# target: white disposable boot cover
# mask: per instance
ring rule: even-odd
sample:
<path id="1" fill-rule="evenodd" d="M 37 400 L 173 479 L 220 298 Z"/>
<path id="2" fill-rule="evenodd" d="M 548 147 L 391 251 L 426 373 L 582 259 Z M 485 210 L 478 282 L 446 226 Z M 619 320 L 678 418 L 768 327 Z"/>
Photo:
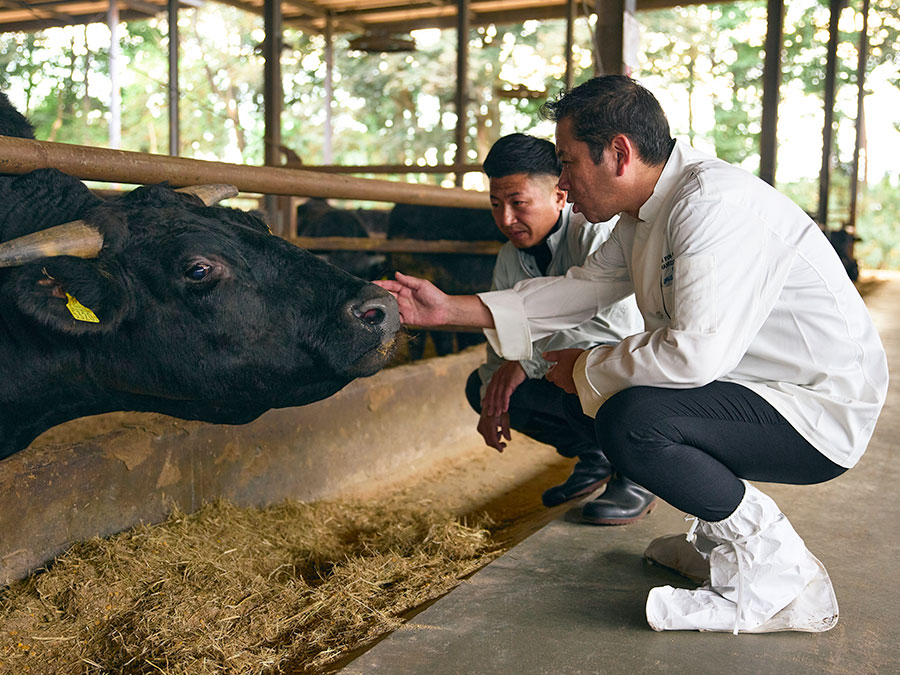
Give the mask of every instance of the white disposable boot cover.
<path id="1" fill-rule="evenodd" d="M 830 629 L 837 623 L 838 608 L 831 583 L 822 564 L 811 554 L 773 500 L 745 481 L 745 495 L 735 512 L 724 520 L 716 522 L 699 521 L 699 533 L 717 544 L 709 555 L 710 581 L 695 591 L 666 586 L 652 589 L 647 600 L 647 619 L 653 630 L 688 630 L 762 632 L 793 630 L 818 632 Z"/>
<path id="2" fill-rule="evenodd" d="M 644 557 L 654 563 L 672 570 L 688 578 L 701 583 L 710 581 L 710 573 L 709 556 L 716 543 L 696 533 L 697 519 L 693 519 L 695 523 L 687 534 L 672 534 L 659 537 L 650 542 L 644 552 Z"/>

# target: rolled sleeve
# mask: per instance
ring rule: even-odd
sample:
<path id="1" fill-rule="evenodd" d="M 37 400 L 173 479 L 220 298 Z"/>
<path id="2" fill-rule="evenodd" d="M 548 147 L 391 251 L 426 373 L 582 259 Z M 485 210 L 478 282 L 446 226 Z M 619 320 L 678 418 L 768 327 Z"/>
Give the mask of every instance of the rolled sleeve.
<path id="1" fill-rule="evenodd" d="M 532 358 L 532 339 L 528 319 L 523 305 L 514 289 L 480 293 L 478 296 L 491 313 L 494 320 L 495 329 L 483 329 L 490 345 L 499 355 L 508 360 L 526 360 Z"/>
<path id="2" fill-rule="evenodd" d="M 600 346 L 592 350 L 588 350 L 581 354 L 574 364 L 573 371 L 573 377 L 575 384 L 577 394 L 581 403 L 583 412 L 590 417 L 595 417 L 598 410 L 607 398 L 592 385 L 588 377 L 587 370 L 589 366 L 590 355 L 593 351 L 604 350 L 608 350 L 609 347 Z"/>

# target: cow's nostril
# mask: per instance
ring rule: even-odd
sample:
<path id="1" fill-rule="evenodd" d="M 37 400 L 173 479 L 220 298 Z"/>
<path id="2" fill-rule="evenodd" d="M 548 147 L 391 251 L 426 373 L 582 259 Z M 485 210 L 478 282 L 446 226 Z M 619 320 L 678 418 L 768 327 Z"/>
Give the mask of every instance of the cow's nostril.
<path id="1" fill-rule="evenodd" d="M 362 321 L 370 325 L 376 325 L 380 324 L 384 321 L 385 315 L 384 311 L 379 308 L 372 308 L 364 312 L 360 317 Z"/>
<path id="2" fill-rule="evenodd" d="M 390 294 L 373 284 L 369 284 L 361 290 L 358 296 L 344 306 L 345 316 L 354 326 L 380 334 L 386 338 L 393 336 L 400 328 L 400 318 L 396 300 Z"/>

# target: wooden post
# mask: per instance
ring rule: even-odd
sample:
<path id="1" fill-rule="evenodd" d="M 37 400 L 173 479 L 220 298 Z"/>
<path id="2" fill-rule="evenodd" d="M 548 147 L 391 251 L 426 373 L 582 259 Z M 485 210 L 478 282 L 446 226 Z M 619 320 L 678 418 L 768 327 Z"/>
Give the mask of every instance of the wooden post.
<path id="1" fill-rule="evenodd" d="M 760 160 L 759 177 L 771 185 L 775 184 L 777 144 L 777 129 L 778 107 L 780 99 L 780 86 L 782 79 L 782 57 L 784 4 L 783 0 L 768 0 L 767 28 L 763 78 L 762 112 L 760 142 Z"/>
<path id="2" fill-rule="evenodd" d="M 119 38 L 118 34 L 119 12 L 116 0 L 110 0 L 107 18 L 110 34 L 109 60 L 110 80 L 110 94 L 109 147 L 116 149 L 121 146 L 121 119 L 120 104 L 121 94 L 118 74 L 119 58 Z"/>
<path id="3" fill-rule="evenodd" d="M 855 235 L 857 219 L 860 164 L 860 157 L 865 131 L 865 119 L 864 108 L 866 65 L 868 53 L 868 39 L 867 35 L 868 27 L 869 0 L 863 0 L 863 23 L 859 38 L 857 73 L 857 114 L 855 128 L 855 140 L 850 198 L 850 208 L 848 228 L 851 233 Z"/>
<path id="4" fill-rule="evenodd" d="M 179 57 L 178 8 L 178 0 L 168 0 L 167 6 L 168 10 L 168 35 L 169 39 L 168 56 L 169 67 L 168 88 L 169 136 L 169 155 L 176 156 L 180 155 L 179 100 L 178 61 Z"/>
<path id="5" fill-rule="evenodd" d="M 629 70 L 626 57 L 626 51 L 630 49 L 630 44 L 634 37 L 628 35 L 629 29 L 628 25 L 633 22 L 633 17 L 636 7 L 636 0 L 597 0 L 596 4 L 597 20 L 595 32 L 595 43 L 596 55 L 595 71 L 598 75 L 611 74 L 628 74 Z"/>
<path id="6" fill-rule="evenodd" d="M 283 104 L 283 96 L 281 78 L 282 18 L 280 0 L 264 0 L 264 23 L 266 36 L 264 46 L 265 65 L 264 70 L 264 120 L 265 148 L 264 161 L 267 166 L 279 166 L 281 162 L 281 115 Z M 277 197 L 268 194 L 265 199 L 265 208 L 270 220 L 269 225 L 275 233 L 284 235 L 284 220 Z"/>
<path id="7" fill-rule="evenodd" d="M 457 57 L 456 104 L 457 119 L 455 133 L 456 154 L 455 159 L 455 164 L 463 164 L 467 162 L 466 145 L 468 91 L 468 54 L 469 22 L 469 0 L 457 0 L 457 30 L 458 34 Z M 456 172 L 456 186 L 462 186 L 463 178 L 463 173 Z"/>
<path id="8" fill-rule="evenodd" d="M 576 0 L 567 0 L 566 31 L 566 41 L 565 62 L 566 66 L 565 75 L 565 90 L 570 92 L 574 85 L 574 69 L 573 58 L 574 36 L 574 27 L 576 12 Z"/>
<path id="9" fill-rule="evenodd" d="M 834 107 L 836 98 L 836 80 L 838 33 L 838 24 L 841 11 L 845 5 L 845 0 L 830 0 L 829 42 L 827 55 L 824 97 L 823 147 L 819 186 L 818 222 L 822 227 L 827 227 L 828 210 L 828 197 L 830 189 L 830 184 L 833 138 Z"/>

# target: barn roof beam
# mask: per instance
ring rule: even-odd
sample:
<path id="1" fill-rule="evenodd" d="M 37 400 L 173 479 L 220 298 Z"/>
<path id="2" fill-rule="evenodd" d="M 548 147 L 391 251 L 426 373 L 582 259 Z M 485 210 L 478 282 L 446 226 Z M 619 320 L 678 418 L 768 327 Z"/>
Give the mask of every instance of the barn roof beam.
<path id="1" fill-rule="evenodd" d="M 371 7 L 335 11 L 335 17 L 340 20 L 356 17 L 362 19 L 370 29 L 391 32 L 407 32 L 413 30 L 430 28 L 451 29 L 457 26 L 456 6 L 431 3 L 416 3 L 392 7 Z M 562 0 L 553 4 L 546 2 L 528 6 L 518 3 L 511 9 L 496 9 L 497 3 L 473 2 L 470 8 L 470 26 L 517 23 L 531 19 L 542 20 L 567 18 L 567 0 Z M 704 4 L 703 0 L 684 0 L 676 3 L 672 0 L 637 0 L 637 11 L 670 8 L 676 5 L 682 6 Z"/>
<path id="2" fill-rule="evenodd" d="M 106 10 L 98 13 L 87 15 L 74 16 L 66 19 L 52 18 L 30 20 L 18 22 L 4 23 L 0 24 L 0 32 L 33 32 L 55 27 L 82 25 L 94 23 L 104 23 L 106 19 Z M 120 11 L 119 19 L 123 22 L 146 19 L 147 15 L 143 12 L 132 10 Z"/>

